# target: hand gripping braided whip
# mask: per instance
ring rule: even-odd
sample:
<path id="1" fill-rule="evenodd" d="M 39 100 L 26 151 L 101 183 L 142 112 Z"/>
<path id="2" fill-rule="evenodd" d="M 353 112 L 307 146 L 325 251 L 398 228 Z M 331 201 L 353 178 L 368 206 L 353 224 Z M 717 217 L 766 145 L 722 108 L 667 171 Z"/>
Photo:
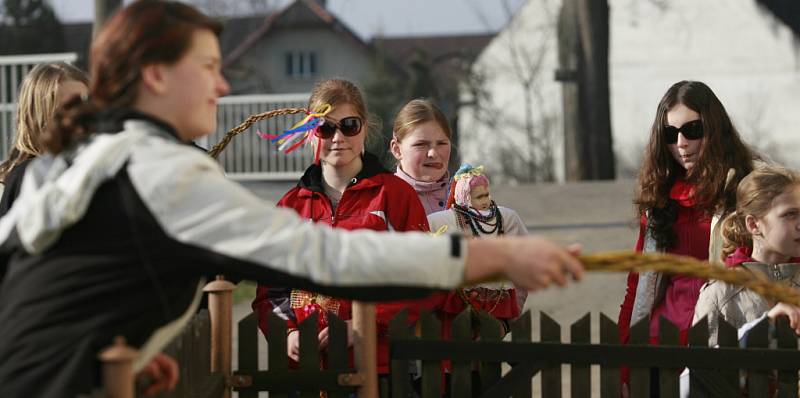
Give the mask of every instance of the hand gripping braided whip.
<path id="1" fill-rule="evenodd" d="M 212 158 L 216 159 L 234 137 L 245 131 L 257 122 L 279 116 L 293 114 L 304 113 L 308 113 L 308 110 L 301 108 L 285 108 L 265 112 L 253 115 L 247 118 L 244 122 L 228 131 L 219 142 L 210 149 L 208 153 Z"/>
<path id="2" fill-rule="evenodd" d="M 721 265 L 705 263 L 690 257 L 659 253 L 610 252 L 577 257 L 588 271 L 617 272 L 628 271 L 637 272 L 654 271 L 669 274 L 680 274 L 705 279 L 712 279 L 746 288 L 770 300 L 800 306 L 800 292 L 782 283 L 772 282 L 761 278 L 755 274 L 736 268 L 725 268 Z"/>

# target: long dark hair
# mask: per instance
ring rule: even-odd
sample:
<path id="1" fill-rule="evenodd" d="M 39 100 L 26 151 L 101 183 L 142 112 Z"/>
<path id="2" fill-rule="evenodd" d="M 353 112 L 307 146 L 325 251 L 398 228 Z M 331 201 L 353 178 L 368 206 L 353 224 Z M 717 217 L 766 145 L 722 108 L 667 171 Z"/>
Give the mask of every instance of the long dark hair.
<path id="1" fill-rule="evenodd" d="M 694 81 L 680 81 L 669 88 L 658 105 L 643 163 L 639 176 L 636 196 L 634 202 L 640 215 L 650 212 L 648 219 L 650 229 L 659 249 L 665 249 L 671 246 L 674 240 L 672 226 L 677 216 L 677 203 L 669 198 L 670 189 L 678 177 L 686 173 L 686 180 L 694 185 L 693 198 L 697 207 L 711 213 L 727 214 L 735 209 L 737 183 L 753 170 L 753 161 L 757 156 L 741 139 L 722 104 L 710 88 L 705 83 Z M 699 114 L 703 125 L 704 136 L 697 163 L 687 172 L 672 156 L 664 139 L 663 127 L 667 125 L 667 113 L 678 104 L 682 104 Z M 735 170 L 731 180 L 726 180 L 730 169 Z"/>
<path id="2" fill-rule="evenodd" d="M 58 153 L 91 133 L 95 118 L 100 110 L 129 108 L 137 99 L 142 67 L 152 64 L 173 64 L 181 59 L 191 45 L 194 32 L 199 29 L 207 29 L 218 35 L 221 31 L 221 24 L 186 4 L 173 1 L 149 0 L 138 0 L 116 13 L 105 25 L 92 43 L 90 61 L 90 101 L 78 104 L 72 103 L 59 113 L 51 127 L 43 137 L 43 144 L 51 153 Z"/>

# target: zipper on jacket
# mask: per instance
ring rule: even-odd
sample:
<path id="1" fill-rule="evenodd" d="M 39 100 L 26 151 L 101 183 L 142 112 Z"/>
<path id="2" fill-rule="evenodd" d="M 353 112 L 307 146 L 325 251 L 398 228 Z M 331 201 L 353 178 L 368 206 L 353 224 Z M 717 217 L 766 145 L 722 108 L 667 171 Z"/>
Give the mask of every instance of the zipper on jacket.
<path id="1" fill-rule="evenodd" d="M 331 215 L 331 226 L 334 226 L 339 210 L 344 199 L 345 195 L 349 188 L 357 183 L 358 179 L 354 177 L 346 187 L 343 191 L 335 210 L 333 208 L 332 202 L 329 196 L 325 195 L 328 200 L 332 210 Z"/>
<path id="2" fill-rule="evenodd" d="M 332 200 L 328 197 L 329 202 L 331 207 L 333 211 L 331 213 L 331 226 L 333 227 L 335 224 L 337 216 L 338 213 L 344 198 L 344 196 L 347 190 L 347 188 L 343 191 L 338 203 L 335 209 L 333 209 Z"/>
<path id="3" fill-rule="evenodd" d="M 331 199 L 328 195 L 324 195 L 324 197 L 328 200 L 329 206 L 330 210 L 331 208 L 331 213 L 330 224 L 332 228 L 335 224 L 336 216 L 336 211 L 337 213 L 339 207 L 338 203 L 336 207 L 335 210 Z M 341 204 L 341 199 L 340 197 L 339 204 Z"/>
<path id="4" fill-rule="evenodd" d="M 774 276 L 775 280 L 780 281 L 781 279 L 781 275 L 780 266 L 779 268 L 778 264 L 771 264 L 770 267 L 772 268 L 773 278 Z"/>

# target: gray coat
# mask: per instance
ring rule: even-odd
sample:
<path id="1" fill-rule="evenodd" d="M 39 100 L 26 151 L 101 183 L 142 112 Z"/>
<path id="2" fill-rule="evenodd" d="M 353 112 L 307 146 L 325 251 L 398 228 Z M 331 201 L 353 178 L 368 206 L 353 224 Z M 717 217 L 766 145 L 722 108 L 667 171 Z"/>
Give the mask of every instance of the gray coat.
<path id="1" fill-rule="evenodd" d="M 721 318 L 738 329 L 743 325 L 760 317 L 775 305 L 758 294 L 744 288 L 717 281 L 709 281 L 702 289 L 695 310 L 693 324 L 706 316 L 708 317 L 709 337 L 709 346 L 717 346 L 719 323 Z M 767 264 L 751 262 L 741 264 L 748 271 L 760 275 L 773 282 L 783 282 L 796 289 L 800 289 L 800 264 L 795 263 L 787 264 Z"/>

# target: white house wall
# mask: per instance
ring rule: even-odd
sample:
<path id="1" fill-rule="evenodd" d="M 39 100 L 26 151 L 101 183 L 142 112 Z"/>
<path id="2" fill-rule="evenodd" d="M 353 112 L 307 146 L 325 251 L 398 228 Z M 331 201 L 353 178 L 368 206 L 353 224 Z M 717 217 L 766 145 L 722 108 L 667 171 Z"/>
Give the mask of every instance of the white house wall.
<path id="1" fill-rule="evenodd" d="M 612 132 L 620 171 L 623 176 L 630 176 L 638 167 L 658 101 L 670 85 L 684 79 L 704 81 L 713 89 L 725 106 L 745 140 L 774 158 L 796 168 L 800 166 L 800 78 L 797 42 L 788 28 L 756 5 L 756 0 L 646 0 L 610 0 L 610 76 Z M 487 85 L 496 107 L 512 109 L 522 115 L 519 86 L 502 65 L 508 62 L 507 39 L 517 32 L 526 32 L 525 45 L 532 52 L 540 36 L 547 39 L 547 70 L 540 74 L 542 97 L 550 99 L 544 106 L 558 114 L 557 135 L 563 136 L 561 87 L 553 79 L 557 51 L 555 35 L 537 35 L 537 27 L 547 24 L 545 18 L 553 18 L 549 23 L 554 25 L 560 1 L 529 0 L 508 26 L 487 48 L 475 65 L 490 72 L 491 78 Z M 486 140 L 487 134 L 497 134 L 475 122 L 472 109 L 465 107 L 460 114 L 461 148 L 463 160 L 492 165 L 491 152 L 497 140 Z M 520 129 L 504 130 L 519 145 L 524 145 Z M 556 158 L 559 178 L 563 178 L 563 149 L 559 149 Z"/>
<path id="2" fill-rule="evenodd" d="M 561 111 L 562 107 L 560 86 L 554 80 L 554 72 L 557 66 L 557 48 L 556 19 L 560 0 L 530 0 L 513 18 L 509 24 L 485 49 L 474 64 L 475 70 L 486 77 L 485 87 L 492 101 L 493 112 L 500 121 L 493 126 L 478 121 L 473 107 L 462 107 L 459 114 L 460 153 L 462 161 L 477 164 L 484 164 L 490 175 L 497 177 L 500 159 L 498 145 L 508 145 L 525 149 L 528 143 L 520 126 L 524 125 L 525 112 L 533 112 L 535 129 L 542 130 L 542 113 L 554 118 L 550 130 L 556 133 L 556 164 L 563 164 L 563 151 L 561 141 L 562 124 Z M 535 83 L 537 93 L 533 109 L 525 110 L 524 92 L 519 75 L 515 72 L 512 51 L 515 47 L 519 56 L 515 59 L 528 59 L 519 63 L 523 65 L 535 64 L 541 49 L 545 49 Z M 563 166 L 555 169 L 559 180 L 563 180 Z M 465 97 L 466 102 L 472 100 Z"/>
<path id="3" fill-rule="evenodd" d="M 772 157 L 792 167 L 800 167 L 800 81 L 800 71 L 796 43 L 789 28 L 758 7 L 755 0 L 684 0 L 658 1 L 611 0 L 611 57 L 612 125 L 616 149 L 620 162 L 638 166 L 658 102 L 670 85 L 683 79 L 703 81 L 709 85 L 722 102 L 746 141 Z"/>
<path id="4" fill-rule="evenodd" d="M 252 48 L 236 65 L 237 69 L 244 67 L 254 72 L 245 84 L 255 87 L 254 92 L 282 93 L 309 92 L 315 82 L 323 78 L 340 77 L 362 84 L 370 78 L 372 71 L 372 62 L 366 49 L 353 41 L 348 40 L 326 28 L 312 29 L 307 28 L 300 30 L 283 30 L 272 32 Z M 316 52 L 318 75 L 309 77 L 287 77 L 285 60 L 286 54 L 293 51 Z M 268 82 L 266 88 L 262 82 Z"/>

